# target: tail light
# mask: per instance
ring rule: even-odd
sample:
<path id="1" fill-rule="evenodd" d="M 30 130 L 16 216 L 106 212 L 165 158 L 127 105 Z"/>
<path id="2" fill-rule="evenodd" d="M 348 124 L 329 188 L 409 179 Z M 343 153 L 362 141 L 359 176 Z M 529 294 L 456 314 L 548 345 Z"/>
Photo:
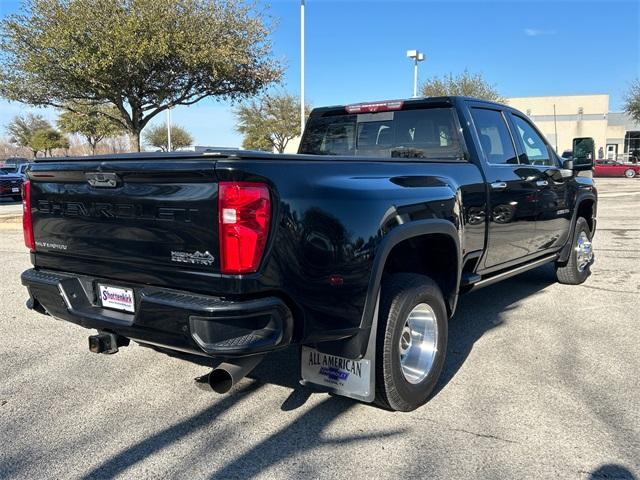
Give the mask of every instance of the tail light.
<path id="1" fill-rule="evenodd" d="M 33 229 L 31 207 L 31 184 L 29 180 L 25 180 L 22 185 L 23 222 L 23 230 L 25 246 L 29 248 L 31 251 L 35 251 L 35 243 Z"/>
<path id="2" fill-rule="evenodd" d="M 270 199 L 268 187 L 264 184 L 251 182 L 219 182 L 219 228 L 221 269 L 223 273 L 233 274 L 250 273 L 258 270 L 267 240 L 270 218 Z"/>

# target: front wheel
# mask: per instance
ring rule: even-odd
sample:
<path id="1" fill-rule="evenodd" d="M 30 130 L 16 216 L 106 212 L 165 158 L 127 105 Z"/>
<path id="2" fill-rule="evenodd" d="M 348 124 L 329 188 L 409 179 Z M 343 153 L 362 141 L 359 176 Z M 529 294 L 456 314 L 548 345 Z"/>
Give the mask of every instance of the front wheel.
<path id="1" fill-rule="evenodd" d="M 593 262 L 594 256 L 592 244 L 592 234 L 585 218 L 579 217 L 576 222 L 571 252 L 568 261 L 563 264 L 556 264 L 556 272 L 559 283 L 575 285 L 583 283 L 590 274 L 590 267 Z"/>
<path id="2" fill-rule="evenodd" d="M 630 178 L 631 178 L 635 177 L 636 173 L 634 169 L 627 169 L 625 172 L 625 177 Z"/>
<path id="3" fill-rule="evenodd" d="M 383 282 L 381 298 L 376 350 L 376 403 L 383 408 L 400 411 L 411 411 L 424 404 L 435 386 L 443 367 L 447 343 L 447 329 L 448 319 L 443 296 L 437 284 L 426 276 L 408 273 L 392 274 Z"/>

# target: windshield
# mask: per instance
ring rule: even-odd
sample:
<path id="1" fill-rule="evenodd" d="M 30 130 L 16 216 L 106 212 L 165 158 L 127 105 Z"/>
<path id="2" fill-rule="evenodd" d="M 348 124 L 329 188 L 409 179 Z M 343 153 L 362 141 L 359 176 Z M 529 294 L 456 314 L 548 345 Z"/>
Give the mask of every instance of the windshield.
<path id="1" fill-rule="evenodd" d="M 359 114 L 330 115 L 323 117 L 312 117 L 307 124 L 299 153 L 322 155 L 372 156 L 385 157 L 459 160 L 463 158 L 459 134 L 452 108 L 424 108 L 422 109 Z"/>
<path id="2" fill-rule="evenodd" d="M 0 174 L 12 174 L 17 172 L 17 168 L 15 167 L 5 167 L 7 166 L 0 168 Z"/>

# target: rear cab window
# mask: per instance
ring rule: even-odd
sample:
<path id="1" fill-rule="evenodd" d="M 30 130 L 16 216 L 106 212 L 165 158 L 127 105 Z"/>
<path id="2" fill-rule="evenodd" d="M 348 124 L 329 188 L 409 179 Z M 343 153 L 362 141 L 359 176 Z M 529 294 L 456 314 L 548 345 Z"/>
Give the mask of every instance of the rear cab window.
<path id="1" fill-rule="evenodd" d="M 373 113 L 333 114 L 309 118 L 299 152 L 305 154 L 405 158 L 441 160 L 464 160 L 461 136 L 454 109 L 450 107 L 423 107 L 418 109 L 385 111 Z"/>

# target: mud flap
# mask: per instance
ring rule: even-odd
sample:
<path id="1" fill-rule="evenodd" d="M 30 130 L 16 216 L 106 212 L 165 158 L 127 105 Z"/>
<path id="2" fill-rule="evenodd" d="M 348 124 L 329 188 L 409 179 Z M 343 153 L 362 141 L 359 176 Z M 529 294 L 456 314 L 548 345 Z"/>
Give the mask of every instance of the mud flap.
<path id="1" fill-rule="evenodd" d="M 378 292 L 367 349 L 363 358 L 359 360 L 353 360 L 323 353 L 311 347 L 303 346 L 301 353 L 301 385 L 314 385 L 312 386 L 343 396 L 366 402 L 372 402 L 375 398 L 375 369 L 376 343 L 378 320 L 378 313 L 380 296 Z"/>

